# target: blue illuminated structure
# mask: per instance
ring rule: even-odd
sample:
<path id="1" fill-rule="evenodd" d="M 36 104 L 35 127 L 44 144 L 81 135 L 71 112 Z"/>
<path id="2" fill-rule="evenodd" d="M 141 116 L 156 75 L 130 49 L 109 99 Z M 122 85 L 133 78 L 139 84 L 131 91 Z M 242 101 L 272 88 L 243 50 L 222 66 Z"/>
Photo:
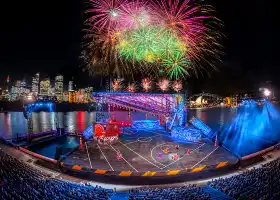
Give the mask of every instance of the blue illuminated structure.
<path id="1" fill-rule="evenodd" d="M 212 134 L 212 129 L 209 127 L 203 122 L 199 119 L 194 117 L 192 117 L 190 121 L 190 122 L 193 126 L 199 130 L 201 130 L 203 134 L 210 138 L 212 137 L 211 132 Z"/>
<path id="2" fill-rule="evenodd" d="M 32 113 L 35 112 L 45 111 L 50 112 L 55 112 L 55 103 L 54 103 L 50 101 L 38 101 L 30 104 L 26 104 L 25 107 L 25 112 L 23 113 L 25 118 L 27 119 L 28 127 L 28 137 L 30 141 L 31 135 L 33 132 L 33 126 Z M 57 125 L 58 125 L 57 115 L 55 115 L 56 126 Z"/>
<path id="3" fill-rule="evenodd" d="M 201 140 L 201 136 L 202 132 L 199 130 L 194 128 L 188 127 L 174 127 L 171 132 L 172 139 L 173 138 L 178 139 L 183 141 L 187 141 L 198 142 Z"/>
<path id="4" fill-rule="evenodd" d="M 160 126 L 160 121 L 158 120 L 134 120 L 132 123 L 132 128 L 136 129 L 140 129 L 151 130 L 163 129 L 161 125 Z"/>
<path id="5" fill-rule="evenodd" d="M 229 125 L 225 125 L 218 135 L 218 139 L 220 143 L 234 154 L 242 157 L 256 152 L 268 147 L 272 146 L 277 143 L 280 139 L 280 115 L 279 113 L 272 103 L 267 100 L 262 100 L 261 103 L 253 100 L 244 100 L 239 108 L 236 116 Z"/>
<path id="6" fill-rule="evenodd" d="M 94 133 L 93 132 L 93 125 L 90 126 L 82 132 L 82 134 L 87 141 L 89 139 L 92 138 Z"/>
<path id="7" fill-rule="evenodd" d="M 173 121 L 169 122 L 169 129 L 172 129 L 173 126 L 183 126 L 185 122 L 186 112 L 185 106 L 184 103 L 184 99 L 182 95 L 175 94 L 174 96 L 176 100 L 176 101 L 172 103 L 174 103 L 172 113 L 173 111 L 173 115 L 172 120 Z"/>
<path id="8" fill-rule="evenodd" d="M 35 102 L 31 104 L 27 104 L 26 107 L 26 112 L 29 113 L 43 111 L 54 112 L 55 110 L 55 103 L 50 101 L 37 101 L 39 102 Z"/>

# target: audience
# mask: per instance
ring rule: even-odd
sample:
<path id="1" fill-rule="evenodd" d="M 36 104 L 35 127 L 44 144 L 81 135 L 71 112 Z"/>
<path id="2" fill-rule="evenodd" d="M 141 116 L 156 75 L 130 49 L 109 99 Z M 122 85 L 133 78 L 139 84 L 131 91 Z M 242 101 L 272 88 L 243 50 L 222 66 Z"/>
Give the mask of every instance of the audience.
<path id="1" fill-rule="evenodd" d="M 209 187 L 210 186 L 223 192 L 229 196 L 236 199 L 253 200 L 267 200 L 280 199 L 280 158 L 269 163 L 264 165 L 260 168 L 251 170 L 243 173 L 239 175 L 233 176 L 229 178 L 215 180 L 209 183 Z"/>
<path id="2" fill-rule="evenodd" d="M 133 189 L 129 191 L 129 199 L 132 200 L 182 200 L 209 200 L 211 199 L 210 195 L 203 191 L 203 189 L 194 185 L 189 185 L 191 186 L 187 186 L 175 188 L 143 188 Z"/>
<path id="3" fill-rule="evenodd" d="M 39 199 L 46 200 L 61 199 L 66 200 L 75 199 L 84 200 L 82 199 L 104 200 L 109 199 L 114 194 L 113 190 L 105 189 L 98 186 L 94 187 L 88 184 L 78 184 L 73 182 L 54 178 L 50 175 L 36 169 L 12 157 L 4 152 L 0 148 L 0 200 L 27 200 Z M 239 175 L 233 176 L 229 178 L 214 180 L 208 183 L 209 186 L 235 199 L 246 200 L 275 200 L 280 199 L 280 159 L 277 159 L 257 169 L 253 169 L 245 172 Z M 195 185 L 173 188 L 143 188 L 131 189 L 128 193 L 130 200 L 176 200 L 180 199 L 189 200 L 210 200 L 211 198 L 210 194 L 206 192 L 202 188 Z"/>
<path id="4" fill-rule="evenodd" d="M 107 200 L 112 194 L 114 190 L 107 190 L 97 186 L 96 187 L 90 186 L 87 184 L 83 185 L 68 181 L 53 178 L 41 171 L 34 169 L 12 157 L 0 150 L 0 200 L 18 200 L 31 199 L 29 200 L 40 199 L 46 200 L 61 199 L 65 200 L 72 199 L 77 199 L 81 200 L 85 199 L 102 200 Z"/>

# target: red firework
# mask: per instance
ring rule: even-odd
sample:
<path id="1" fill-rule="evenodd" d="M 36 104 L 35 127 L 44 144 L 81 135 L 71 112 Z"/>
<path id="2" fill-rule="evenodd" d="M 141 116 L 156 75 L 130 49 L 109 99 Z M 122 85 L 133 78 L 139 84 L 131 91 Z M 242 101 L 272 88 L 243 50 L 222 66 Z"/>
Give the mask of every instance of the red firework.
<path id="1" fill-rule="evenodd" d="M 214 11 L 210 6 L 204 6 L 194 5 L 194 0 L 154 0 L 152 4 L 155 11 L 156 10 L 159 16 L 158 18 L 162 19 L 160 23 L 167 27 L 169 29 L 171 28 L 173 31 L 175 33 L 184 40 L 189 53 L 187 55 L 192 61 L 201 59 L 200 53 L 205 52 L 212 54 L 215 54 L 212 46 L 218 43 L 213 36 L 219 34 L 213 30 L 212 24 L 208 21 L 219 21 L 210 14 Z"/>
<path id="2" fill-rule="evenodd" d="M 101 30 L 105 30 L 109 32 L 115 29 L 119 19 L 121 17 L 122 13 L 121 6 L 126 4 L 129 0 L 89 0 L 91 8 L 87 10 L 87 13 L 93 14 L 92 15 L 87 21 L 91 23 L 92 29 Z"/>
<path id="3" fill-rule="evenodd" d="M 142 0 L 136 0 L 129 3 L 123 4 L 121 7 L 122 12 L 122 16 L 119 20 L 119 21 L 118 25 L 120 29 L 123 29 L 130 30 L 145 27 L 145 26 L 154 24 L 158 22 L 157 16 L 156 16 L 154 11 L 149 7 L 148 1 Z"/>
<path id="4" fill-rule="evenodd" d="M 132 83 L 133 84 L 129 84 L 127 88 L 127 91 L 130 92 L 135 92 L 136 90 L 136 84 Z"/>

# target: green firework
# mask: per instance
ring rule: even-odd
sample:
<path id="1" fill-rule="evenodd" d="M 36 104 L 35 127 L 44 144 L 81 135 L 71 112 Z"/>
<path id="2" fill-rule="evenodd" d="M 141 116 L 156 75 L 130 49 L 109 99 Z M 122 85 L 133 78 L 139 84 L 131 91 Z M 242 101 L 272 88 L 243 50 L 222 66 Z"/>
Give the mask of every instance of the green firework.
<path id="1" fill-rule="evenodd" d="M 172 54 L 162 60 L 162 65 L 166 67 L 166 71 L 169 78 L 177 80 L 181 76 L 189 75 L 188 70 L 191 66 L 191 62 L 187 59 L 183 53 L 177 52 L 179 53 Z"/>
<path id="2" fill-rule="evenodd" d="M 160 63 L 163 59 L 179 53 L 185 54 L 187 50 L 184 43 L 177 37 L 171 31 L 159 26 L 150 26 L 135 30 L 123 32 L 119 38 L 119 43 L 117 47 L 121 56 L 125 57 L 125 58 L 140 62 L 148 62 L 152 63 L 156 62 Z"/>

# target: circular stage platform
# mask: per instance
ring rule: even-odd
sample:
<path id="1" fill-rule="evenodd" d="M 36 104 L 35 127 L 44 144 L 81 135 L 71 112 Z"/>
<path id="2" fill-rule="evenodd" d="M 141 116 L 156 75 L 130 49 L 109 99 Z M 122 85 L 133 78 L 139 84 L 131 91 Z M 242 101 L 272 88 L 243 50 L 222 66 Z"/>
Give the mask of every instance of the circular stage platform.
<path id="1" fill-rule="evenodd" d="M 238 158 L 232 155 L 232 154 L 221 147 L 217 147 L 211 142 L 205 138 L 202 138 L 200 142 L 189 142 L 177 140 L 171 137 L 169 133 L 163 130 L 152 130 L 154 131 L 129 129 L 124 134 L 120 135 L 118 142 L 116 144 L 108 145 L 101 145 L 94 141 L 87 141 L 87 142 L 83 149 L 78 149 L 66 157 L 62 162 L 69 165 L 76 165 L 87 168 L 98 169 L 109 171 L 120 171 L 143 172 L 149 171 L 164 172 L 171 170 L 182 170 L 193 169 L 197 167 L 219 165 L 219 163 L 229 163 L 237 162 Z"/>

